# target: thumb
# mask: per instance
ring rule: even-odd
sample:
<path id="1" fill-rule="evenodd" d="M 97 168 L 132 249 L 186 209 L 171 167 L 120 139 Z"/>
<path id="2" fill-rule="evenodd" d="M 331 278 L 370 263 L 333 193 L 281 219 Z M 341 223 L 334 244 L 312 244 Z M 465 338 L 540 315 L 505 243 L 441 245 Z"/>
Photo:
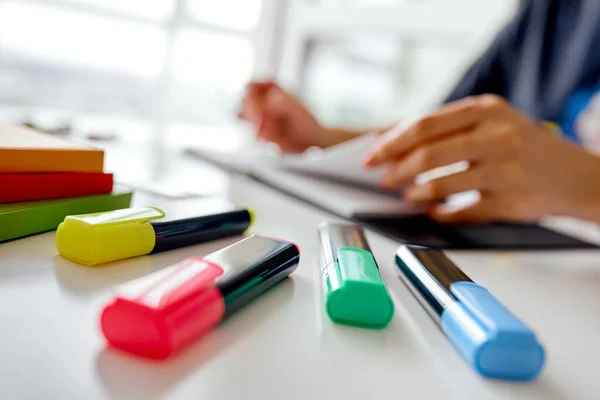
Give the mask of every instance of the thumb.
<path id="1" fill-rule="evenodd" d="M 271 79 L 266 81 L 252 81 L 246 86 L 245 93 L 238 116 L 244 119 L 255 121 L 261 118 L 263 112 L 265 100 L 268 93 L 271 89 L 278 86 Z"/>
<path id="2" fill-rule="evenodd" d="M 272 87 L 265 96 L 264 107 L 263 107 L 261 128 L 259 131 L 258 136 L 266 140 L 282 145 L 285 141 L 286 122 L 289 116 L 291 109 L 291 103 L 289 98 L 284 91 L 277 87 Z"/>
<path id="3" fill-rule="evenodd" d="M 264 120 L 279 124 L 283 123 L 293 111 L 293 103 L 286 92 L 277 87 L 273 87 L 266 93 L 263 105 L 262 116 L 263 120 Z"/>

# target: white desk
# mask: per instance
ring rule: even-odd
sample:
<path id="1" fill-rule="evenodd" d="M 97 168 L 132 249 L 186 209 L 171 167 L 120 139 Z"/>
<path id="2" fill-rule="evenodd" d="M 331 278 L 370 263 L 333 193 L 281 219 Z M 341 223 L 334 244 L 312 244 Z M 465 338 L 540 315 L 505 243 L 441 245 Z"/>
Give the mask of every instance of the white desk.
<path id="1" fill-rule="evenodd" d="M 465 399 L 600 399 L 600 382 L 596 369 L 600 358 L 600 251 L 525 253 L 483 253 L 453 252 L 449 255 L 476 281 L 486 287 L 536 331 L 547 350 L 547 365 L 538 380 L 532 383 L 513 383 L 480 378 L 466 364 L 393 272 L 394 242 L 374 234 L 367 235 L 397 307 L 394 318 L 387 330 L 373 331 L 332 325 L 323 314 L 318 273 L 316 226 L 331 216 L 246 178 L 232 176 L 227 195 L 233 201 L 253 207 L 258 215 L 254 232 L 292 240 L 301 247 L 301 263 L 291 281 L 287 280 L 239 312 L 173 360 L 161 363 L 140 360 L 106 348 L 97 325 L 100 308 L 116 285 L 193 255 L 204 255 L 236 240 L 236 238 L 125 261 L 101 268 L 80 267 L 57 256 L 53 232 L 0 244 L 0 399 L 27 399 L 276 399 Z M 145 196 L 136 196 L 135 204 L 146 204 Z"/>

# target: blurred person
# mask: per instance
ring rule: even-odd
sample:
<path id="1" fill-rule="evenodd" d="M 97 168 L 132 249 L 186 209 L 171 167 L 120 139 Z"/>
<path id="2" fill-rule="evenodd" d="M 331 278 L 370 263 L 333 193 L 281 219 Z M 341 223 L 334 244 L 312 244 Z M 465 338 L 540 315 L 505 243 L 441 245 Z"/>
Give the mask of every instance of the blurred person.
<path id="1" fill-rule="evenodd" d="M 589 127 L 600 120 L 598 101 L 590 101 L 600 89 L 600 0 L 525 0 L 511 23 L 504 28 L 489 47 L 469 68 L 439 108 L 411 123 L 376 129 L 383 134 L 372 149 L 365 149 L 364 165 L 368 168 L 383 166 L 387 169 L 380 185 L 389 189 L 404 187 L 404 200 L 416 203 L 435 203 L 428 214 L 440 222 L 534 221 L 546 215 L 569 215 L 600 223 L 600 157 L 578 145 L 582 143 L 600 143 L 600 126 Z M 241 108 L 240 116 L 255 123 L 260 138 L 278 144 L 283 152 L 301 152 L 312 146 L 324 148 L 343 142 L 367 132 L 324 127 L 299 100 L 272 81 L 249 83 Z M 418 184 L 414 181 L 420 173 L 460 161 L 469 161 L 468 170 Z M 447 207 L 444 201 L 449 195 L 476 189 L 480 194 L 478 201 L 459 209 Z M 577 132 L 585 126 L 584 138 Z"/>

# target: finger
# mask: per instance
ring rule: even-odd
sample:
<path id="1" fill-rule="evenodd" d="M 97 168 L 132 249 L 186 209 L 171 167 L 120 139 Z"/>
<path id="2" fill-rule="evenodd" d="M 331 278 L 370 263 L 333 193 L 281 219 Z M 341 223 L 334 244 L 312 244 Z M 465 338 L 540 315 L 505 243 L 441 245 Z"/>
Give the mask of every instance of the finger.
<path id="1" fill-rule="evenodd" d="M 441 108 L 437 111 L 416 121 L 405 128 L 396 129 L 386 133 L 364 160 L 364 166 L 369 167 L 378 166 L 395 158 L 401 157 L 405 153 L 426 142 L 438 137 L 451 134 L 460 131 L 469 130 L 479 123 L 494 115 L 502 114 L 508 107 L 505 101 L 498 96 L 486 95 L 485 96 L 471 97 L 452 103 Z"/>
<path id="2" fill-rule="evenodd" d="M 386 188 L 394 188 L 412 182 L 417 175 L 435 168 L 451 164 L 457 161 L 471 161 L 473 158 L 473 151 L 477 147 L 473 145 L 474 137 L 470 134 L 464 134 L 424 146 L 410 153 L 405 157 L 394 163 L 387 171 L 382 178 L 381 185 Z M 488 139 L 483 138 L 484 141 Z"/>
<path id="3" fill-rule="evenodd" d="M 259 134 L 259 138 L 277 145 L 282 153 L 300 153 L 304 150 L 295 144 L 286 133 L 286 122 L 283 118 L 278 118 L 271 114 L 267 114 L 261 127 Z"/>
<path id="4" fill-rule="evenodd" d="M 263 139 L 277 144 L 282 148 L 286 139 L 285 130 L 285 123 L 286 115 L 289 111 L 289 100 L 283 91 L 273 87 L 268 93 L 264 101 L 262 112 L 262 118 L 259 131 L 258 132 L 258 136 Z"/>
<path id="5" fill-rule="evenodd" d="M 437 205 L 430 209 L 429 216 L 436 221 L 447 224 L 481 223 L 486 222 L 494 222 L 507 221 L 511 220 L 510 215 L 507 211 L 508 208 L 504 201 L 502 196 L 490 195 L 482 195 L 479 200 L 465 207 L 457 209 L 455 208 L 449 208 L 443 204 Z"/>
<path id="6" fill-rule="evenodd" d="M 387 188 L 393 188 L 412 182 L 417 175 L 437 168 L 446 166 L 463 161 L 474 163 L 484 163 L 503 162 L 507 160 L 518 158 L 522 143 L 521 137 L 511 123 L 492 121 L 480 124 L 472 130 L 465 133 L 463 132 L 450 137 L 426 143 L 399 160 L 394 162 L 382 179 L 381 185 Z"/>
<path id="7" fill-rule="evenodd" d="M 382 178 L 381 185 L 386 188 L 394 188 L 412 182 L 417 175 L 439 167 L 446 166 L 461 161 L 477 161 L 483 158 L 486 153 L 494 150 L 494 141 L 491 135 L 476 135 L 472 132 L 465 133 L 432 143 L 424 145 L 418 149 L 411 152 L 407 156 L 392 164 Z"/>
<path id="8" fill-rule="evenodd" d="M 272 88 L 278 85 L 272 80 L 265 80 L 263 81 L 251 81 L 246 87 L 246 91 L 247 95 L 251 97 L 253 96 L 260 95 L 265 93 Z"/>
<path id="9" fill-rule="evenodd" d="M 262 139 L 267 141 L 276 143 L 280 137 L 279 132 L 279 125 L 275 118 L 271 115 L 263 114 L 258 130 L 257 136 Z"/>
<path id="10" fill-rule="evenodd" d="M 488 178 L 493 174 L 494 166 L 486 165 L 484 166 L 474 166 L 465 171 L 436 179 L 417 185 L 413 185 L 404 190 L 403 194 L 403 198 L 408 201 L 416 203 L 442 200 L 455 193 L 461 193 L 472 189 L 483 190 L 497 184 Z"/>
<path id="11" fill-rule="evenodd" d="M 278 87 L 272 80 L 267 81 L 254 81 L 249 83 L 246 88 L 246 94 L 242 102 L 241 112 L 240 113 L 243 118 L 249 120 L 254 120 L 261 114 L 264 107 L 264 104 L 266 97 L 271 89 Z"/>
<path id="12" fill-rule="evenodd" d="M 525 180 L 525 174 L 520 162 L 513 160 L 499 163 L 478 164 L 473 165 L 467 170 L 431 180 L 422 184 L 411 186 L 404 191 L 404 198 L 409 201 L 414 202 L 430 202 L 438 200 L 442 200 L 454 194 L 465 192 L 471 190 L 476 190 L 483 191 L 488 194 L 512 188 L 517 188 L 521 186 Z"/>
<path id="13" fill-rule="evenodd" d="M 282 141 L 282 142 L 279 146 L 282 153 L 292 154 L 295 153 L 301 153 L 305 150 L 299 147 L 292 144 L 287 143 L 286 141 Z"/>

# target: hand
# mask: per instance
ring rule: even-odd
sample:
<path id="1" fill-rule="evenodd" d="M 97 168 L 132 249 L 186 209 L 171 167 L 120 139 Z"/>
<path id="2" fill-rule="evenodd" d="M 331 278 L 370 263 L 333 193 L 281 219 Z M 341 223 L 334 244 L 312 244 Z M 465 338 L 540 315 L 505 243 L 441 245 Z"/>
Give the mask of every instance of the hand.
<path id="1" fill-rule="evenodd" d="M 277 144 L 283 152 L 294 153 L 302 152 L 311 146 L 326 147 L 325 139 L 326 131 L 300 101 L 291 94 L 285 91 L 272 81 L 264 81 L 262 82 L 252 82 L 248 84 L 239 115 L 239 117 L 253 122 L 257 130 L 257 136 L 262 139 Z"/>
<path id="2" fill-rule="evenodd" d="M 386 189 L 408 185 L 404 193 L 405 199 L 414 202 L 438 202 L 429 212 L 433 218 L 443 222 L 479 222 L 496 220 L 513 221 L 534 221 L 545 215 L 570 215 L 600 222 L 600 158 L 552 134 L 548 128 L 537 123 L 513 109 L 501 98 L 491 94 L 464 99 L 444 106 L 437 111 L 404 128 L 399 127 L 386 133 L 364 160 L 365 167 L 373 167 L 385 164 L 389 167 L 381 183 Z M 415 184 L 414 179 L 418 174 L 460 161 L 469 161 L 469 168 L 465 171 L 443 177 L 421 184 Z M 477 202 L 458 210 L 451 210 L 439 203 L 450 195 L 473 189 L 478 190 L 481 195 Z"/>

